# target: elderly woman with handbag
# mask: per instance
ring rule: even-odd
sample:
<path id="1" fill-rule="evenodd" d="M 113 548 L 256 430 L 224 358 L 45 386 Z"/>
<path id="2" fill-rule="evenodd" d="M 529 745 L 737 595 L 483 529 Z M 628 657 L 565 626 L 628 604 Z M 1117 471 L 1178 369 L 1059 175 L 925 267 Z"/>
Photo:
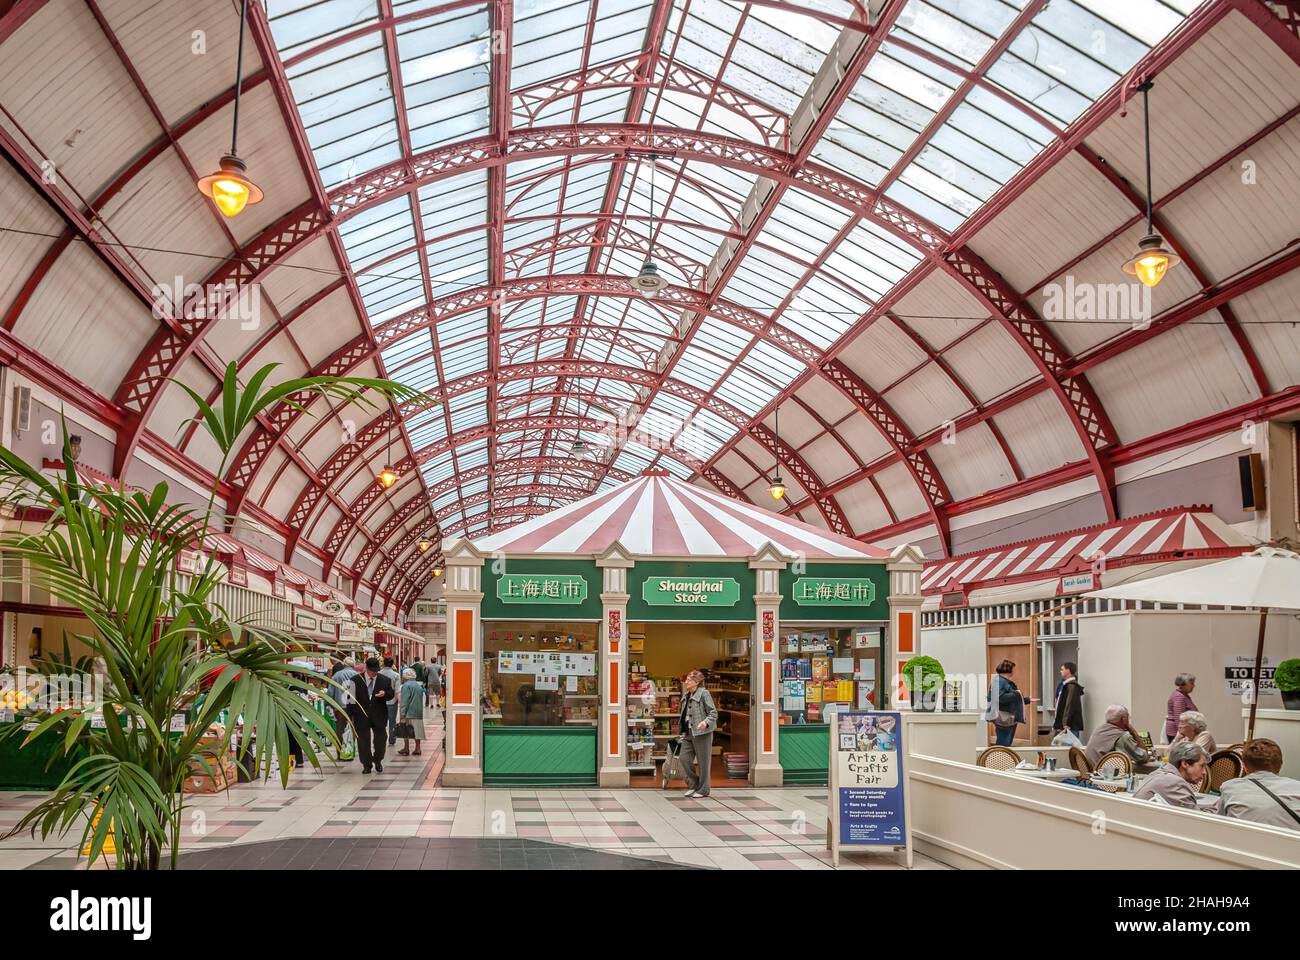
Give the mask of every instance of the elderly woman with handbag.
<path id="1" fill-rule="evenodd" d="M 704 675 L 700 670 L 696 669 L 689 672 L 683 680 L 682 708 L 679 720 L 681 746 L 679 756 L 684 767 L 688 786 L 687 797 L 707 797 L 710 792 L 710 773 L 713 734 L 717 726 L 717 710 L 710 693 L 703 685 Z M 693 765 L 698 765 L 698 775 L 692 770 Z"/>
<path id="2" fill-rule="evenodd" d="M 414 756 L 421 756 L 421 741 L 426 737 L 423 717 L 425 693 L 424 687 L 416 678 L 415 671 L 408 667 L 402 671 L 402 683 L 399 694 L 398 713 L 399 719 L 395 729 L 396 736 L 403 739 L 403 748 L 398 751 L 398 755 L 412 755 L 410 748 L 410 740 L 415 740 Z"/>

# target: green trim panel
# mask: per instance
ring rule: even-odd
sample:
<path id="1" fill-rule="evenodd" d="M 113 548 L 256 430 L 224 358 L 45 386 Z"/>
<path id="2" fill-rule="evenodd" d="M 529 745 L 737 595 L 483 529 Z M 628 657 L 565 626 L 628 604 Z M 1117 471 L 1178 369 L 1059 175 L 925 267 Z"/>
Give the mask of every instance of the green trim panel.
<path id="1" fill-rule="evenodd" d="M 889 607 L 886 599 L 889 593 L 889 581 L 888 572 L 883 562 L 852 562 L 818 563 L 808 562 L 797 575 L 788 567 L 779 573 L 781 598 L 780 615 L 782 622 L 833 622 L 889 621 Z M 794 600 L 793 588 L 796 580 L 820 578 L 870 579 L 875 587 L 873 603 L 860 605 L 836 601 L 821 605 L 813 603 L 799 603 Z"/>
<path id="2" fill-rule="evenodd" d="M 595 727 L 544 727 L 498 726 L 483 728 L 484 783 L 496 785 L 583 785 L 594 786 L 597 782 L 597 740 Z"/>
<path id="3" fill-rule="evenodd" d="M 778 726 L 780 763 L 783 769 L 783 781 L 788 784 L 827 784 L 828 772 L 830 736 L 828 724 L 787 724 Z"/>
<path id="4" fill-rule="evenodd" d="M 484 563 L 481 580 L 484 595 L 481 607 L 480 619 L 531 620 L 547 621 L 580 620 L 600 621 L 604 613 L 600 596 L 602 589 L 602 575 L 594 560 L 571 558 L 550 560 L 523 558 L 509 558 L 499 562 L 504 568 L 494 572 L 493 567 L 498 561 L 489 559 Z M 559 602 L 549 599 L 535 603 L 519 602 L 503 602 L 497 594 L 503 575 L 516 575 L 520 574 L 544 574 L 580 576 L 586 581 L 585 597 L 579 602 Z"/>
<path id="5" fill-rule="evenodd" d="M 23 748 L 24 733 L 6 736 L 0 741 L 0 789 L 55 789 L 77 761 L 87 755 L 84 747 L 78 745 L 70 755 L 63 755 L 63 736 L 54 732 L 48 732 Z M 0 729 L 7 733 L 20 725 L 15 723 L 2 723 Z"/>

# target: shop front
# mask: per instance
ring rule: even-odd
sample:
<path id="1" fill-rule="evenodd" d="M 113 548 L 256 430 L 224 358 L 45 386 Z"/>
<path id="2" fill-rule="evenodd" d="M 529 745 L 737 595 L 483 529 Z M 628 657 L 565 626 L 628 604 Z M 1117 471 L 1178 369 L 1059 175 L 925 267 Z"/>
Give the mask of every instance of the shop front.
<path id="1" fill-rule="evenodd" d="M 819 764 L 794 745 L 792 780 L 824 779 L 828 744 L 823 720 L 828 707 L 891 699 L 885 682 L 915 645 L 921 559 L 910 546 L 892 553 L 679 481 L 662 472 L 650 472 L 627 483 L 478 541 L 453 540 L 444 546 L 446 561 L 448 723 L 445 780 L 448 785 L 586 783 L 614 786 L 656 785 L 681 699 L 680 678 L 691 669 L 701 669 L 720 713 L 714 760 L 718 783 L 781 784 L 788 730 L 820 728 L 822 751 Z M 808 636 L 809 662 L 821 635 L 827 677 L 788 677 L 802 686 L 785 697 L 782 638 Z M 902 626 L 906 640 L 890 644 Z"/>

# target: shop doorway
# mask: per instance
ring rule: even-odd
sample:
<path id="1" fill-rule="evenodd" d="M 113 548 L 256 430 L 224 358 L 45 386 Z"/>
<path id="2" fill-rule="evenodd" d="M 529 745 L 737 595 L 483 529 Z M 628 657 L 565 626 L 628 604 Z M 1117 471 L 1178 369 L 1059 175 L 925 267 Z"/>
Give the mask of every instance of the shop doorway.
<path id="1" fill-rule="evenodd" d="M 694 668 L 705 672 L 705 686 L 711 693 L 718 710 L 718 728 L 713 739 L 710 773 L 711 787 L 747 787 L 749 759 L 751 755 L 752 668 L 749 653 L 753 625 L 745 623 L 631 623 L 629 630 L 627 757 L 631 787 L 663 789 L 662 769 L 669 743 L 678 737 L 682 699 L 681 678 Z M 685 780 L 670 781 L 668 789 L 686 790 Z"/>
<path id="2" fill-rule="evenodd" d="M 1039 742 L 1038 725 L 1040 701 L 1038 669 L 1038 647 L 1032 634 L 1033 626 L 1031 619 L 991 620 L 986 622 L 986 675 L 991 682 L 998 664 L 1008 659 L 1015 665 L 1010 677 L 1025 697 L 1031 700 L 1025 707 L 1026 722 L 1016 724 L 1013 743 L 1021 745 L 1032 745 Z M 995 727 L 987 723 L 989 743 L 995 743 Z"/>

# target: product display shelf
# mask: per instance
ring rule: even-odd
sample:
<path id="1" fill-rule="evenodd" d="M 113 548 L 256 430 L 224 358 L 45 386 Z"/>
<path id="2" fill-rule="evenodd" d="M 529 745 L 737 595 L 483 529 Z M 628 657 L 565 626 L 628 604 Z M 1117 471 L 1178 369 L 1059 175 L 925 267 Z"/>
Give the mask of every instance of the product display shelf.
<path id="1" fill-rule="evenodd" d="M 657 694 L 655 682 L 648 678 L 641 663 L 635 660 L 629 668 L 626 696 L 627 711 L 626 720 L 626 736 L 627 766 L 630 771 L 653 774 L 657 768 L 654 754 L 655 742 L 653 735 L 654 717 Z"/>

